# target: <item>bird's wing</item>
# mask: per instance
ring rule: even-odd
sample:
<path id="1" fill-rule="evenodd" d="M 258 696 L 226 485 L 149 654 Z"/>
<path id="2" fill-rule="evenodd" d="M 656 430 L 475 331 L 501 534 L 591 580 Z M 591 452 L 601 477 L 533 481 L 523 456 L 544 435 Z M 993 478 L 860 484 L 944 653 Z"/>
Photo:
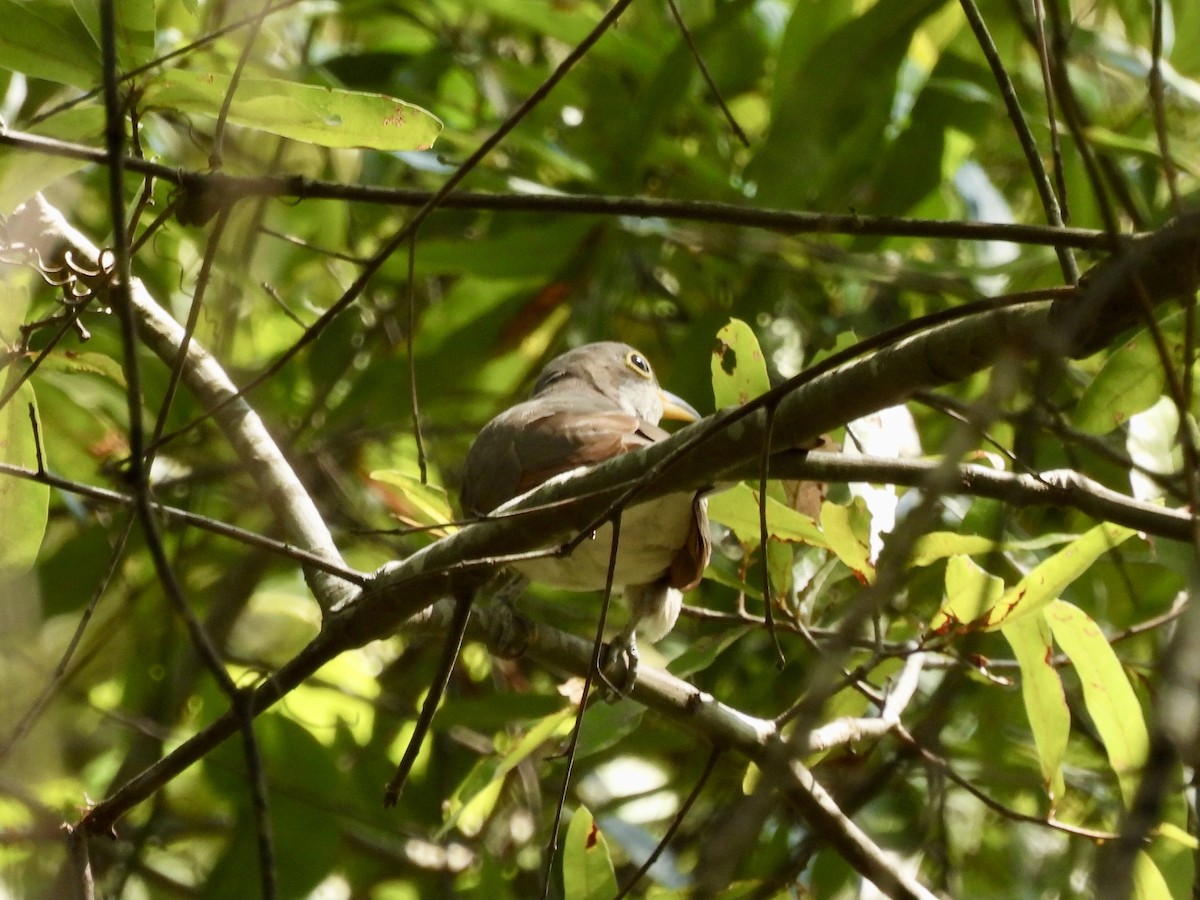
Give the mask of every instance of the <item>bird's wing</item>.
<path id="1" fill-rule="evenodd" d="M 711 555 L 711 538 L 708 526 L 707 509 L 707 501 L 702 494 L 697 493 L 693 501 L 693 516 L 686 541 L 671 560 L 667 573 L 667 584 L 684 592 L 689 591 L 699 585 Z"/>
<path id="2" fill-rule="evenodd" d="M 554 476 L 573 469 L 592 465 L 648 445 L 667 436 L 665 431 L 625 412 L 610 410 L 574 410 L 552 412 L 528 423 L 519 433 L 513 445 L 523 476 L 518 487 L 518 494 L 533 488 Z"/>
<path id="3" fill-rule="evenodd" d="M 574 396 L 568 404 L 553 398 L 540 398 L 513 407 L 486 425 L 468 454 L 464 476 L 463 505 L 468 512 L 482 514 L 560 474 L 580 467 L 592 465 L 663 439 L 667 432 L 603 401 Z"/>

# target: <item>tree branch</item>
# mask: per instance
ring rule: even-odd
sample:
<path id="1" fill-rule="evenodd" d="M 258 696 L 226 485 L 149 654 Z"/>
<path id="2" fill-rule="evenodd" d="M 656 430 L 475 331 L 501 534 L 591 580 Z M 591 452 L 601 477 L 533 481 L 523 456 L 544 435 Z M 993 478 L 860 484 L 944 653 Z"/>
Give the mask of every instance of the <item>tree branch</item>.
<path id="1" fill-rule="evenodd" d="M 227 403 L 214 417 L 240 459 L 244 462 L 276 516 L 295 543 L 341 567 L 346 567 L 321 515 L 257 413 L 244 400 L 226 401 L 237 389 L 218 363 L 196 342 L 190 340 L 183 372 L 185 381 L 202 406 L 209 408 Z M 65 248 L 99 266 L 100 249 L 70 224 L 62 214 L 39 196 L 28 202 L 15 213 L 13 219 L 32 219 L 18 227 L 22 234 L 36 235 L 39 252 L 47 259 L 56 258 Z M 130 279 L 130 299 L 142 339 L 168 365 L 184 341 L 184 330 L 154 299 L 140 279 Z M 317 601 L 326 610 L 352 597 L 355 586 L 325 572 L 306 567 L 306 577 Z"/>

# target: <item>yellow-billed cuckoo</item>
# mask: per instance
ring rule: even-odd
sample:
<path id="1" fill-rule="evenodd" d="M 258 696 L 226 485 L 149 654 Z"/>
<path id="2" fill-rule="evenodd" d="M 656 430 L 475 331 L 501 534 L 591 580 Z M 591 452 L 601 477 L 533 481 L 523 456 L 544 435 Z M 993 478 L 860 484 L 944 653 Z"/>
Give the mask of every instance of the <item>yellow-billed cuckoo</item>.
<path id="1" fill-rule="evenodd" d="M 663 418 L 693 421 L 700 416 L 688 403 L 662 389 L 645 357 L 627 344 L 603 341 L 578 347 L 555 358 L 541 372 L 530 399 L 501 413 L 483 428 L 467 454 L 461 501 L 467 514 L 488 514 L 553 477 L 648 445 L 668 436 L 658 423 Z M 630 608 L 630 622 L 617 641 L 633 654 L 635 632 L 653 643 L 673 629 L 681 606 L 681 592 L 696 587 L 711 555 L 705 501 L 696 491 L 673 494 L 631 507 L 622 513 L 613 588 L 622 590 Z M 605 525 L 567 557 L 548 557 L 521 562 L 514 567 L 532 580 L 571 591 L 604 590 L 611 552 L 611 525 Z"/>

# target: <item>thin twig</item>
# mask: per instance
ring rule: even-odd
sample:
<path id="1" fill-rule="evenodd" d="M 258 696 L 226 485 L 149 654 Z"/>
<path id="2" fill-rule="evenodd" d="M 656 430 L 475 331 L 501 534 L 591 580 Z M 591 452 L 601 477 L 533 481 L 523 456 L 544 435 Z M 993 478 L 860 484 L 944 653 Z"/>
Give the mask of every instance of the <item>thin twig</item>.
<path id="1" fill-rule="evenodd" d="M 763 440 L 761 445 L 758 506 L 763 587 L 764 615 L 767 630 L 773 643 L 776 659 L 776 668 L 782 670 L 787 663 L 777 634 L 773 607 L 774 603 L 769 561 L 769 549 L 770 545 L 767 515 L 768 501 L 767 490 L 770 468 L 771 449 L 775 418 L 776 406 L 772 404 L 764 407 L 766 415 Z"/>
<path id="2" fill-rule="evenodd" d="M 581 691 L 574 724 L 565 752 L 565 765 L 560 789 L 545 851 L 546 861 L 543 876 L 541 900 L 545 900 L 549 895 L 554 861 L 556 857 L 562 818 L 566 803 L 584 717 L 594 682 L 601 676 L 601 665 L 604 648 L 604 634 L 612 595 L 620 541 L 621 517 L 619 513 L 612 519 L 612 531 L 610 551 L 602 603 L 592 648 L 590 661 Z"/>
<path id="3" fill-rule="evenodd" d="M 686 44 L 709 89 L 712 93 L 735 137 L 746 147 L 750 147 L 749 139 L 739 124 L 726 103 L 694 41 L 693 36 L 682 15 L 675 0 L 668 0 L 668 6 Z"/>
<path id="4" fill-rule="evenodd" d="M 1170 148 L 1166 114 L 1164 82 L 1162 71 L 1163 37 L 1163 0 L 1152 0 L 1152 33 L 1151 64 L 1148 75 L 1148 86 L 1156 133 L 1163 170 L 1171 200 L 1171 207 L 1178 216 L 1184 209 L 1178 186 L 1178 172 Z"/>
<path id="5" fill-rule="evenodd" d="M 1037 34 L 1036 47 L 1042 73 L 1043 87 L 1047 108 L 1047 116 L 1050 133 L 1051 149 L 1056 190 L 1055 194 L 1061 206 L 1062 219 L 1065 223 L 1070 223 L 1070 212 L 1060 131 L 1056 108 L 1045 25 L 1044 0 L 1033 0 L 1033 8 L 1036 21 Z"/>
<path id="6" fill-rule="evenodd" d="M 454 189 L 549 93 L 612 25 L 633 0 L 617 0 L 585 37 L 562 61 L 538 88 L 508 116 L 505 121 L 464 160 L 447 179 L 394 235 L 385 242 L 339 299 L 332 305 L 286 350 L 234 394 L 204 412 L 200 419 L 204 419 L 269 380 L 321 334 L 328 325 L 359 298 L 371 280 L 398 248 L 407 240 Z M 200 420 L 194 420 L 179 431 L 185 431 Z"/>
<path id="7" fill-rule="evenodd" d="M 422 747 L 441 699 L 444 695 L 460 652 L 469 623 L 472 606 L 472 597 L 468 592 L 455 597 L 454 615 L 446 632 L 441 656 L 418 715 L 413 732 L 393 776 L 386 786 L 383 801 L 384 806 L 390 808 L 396 805 Z"/>
<path id="8" fill-rule="evenodd" d="M 152 500 L 154 514 L 176 522 L 222 536 L 320 570 L 336 577 L 361 586 L 369 582 L 367 576 L 346 566 L 335 563 L 318 554 L 228 523 Z M 136 499 L 131 495 L 64 478 L 47 471 L 40 472 L 36 470 L 0 462 L 0 475 L 27 479 L 98 502 L 133 507 Z"/>
<path id="9" fill-rule="evenodd" d="M 711 776 L 722 753 L 721 748 L 713 747 L 706 761 L 705 766 L 689 794 L 680 806 L 673 819 L 671 824 L 653 850 L 635 872 L 620 889 L 613 900 L 623 900 L 649 871 L 665 851 L 682 825 L 684 819 L 699 797 Z"/>
<path id="10" fill-rule="evenodd" d="M 229 221 L 230 210 L 226 208 L 219 212 L 207 239 L 184 328 L 183 336 L 171 365 L 170 377 L 161 402 L 150 445 L 152 454 L 165 429 L 170 410 L 187 362 L 188 352 L 197 326 L 220 243 Z"/>
<path id="11" fill-rule="evenodd" d="M 1096 252 L 1112 249 L 1106 232 L 1083 228 L 1056 228 L 1042 225 L 921 219 L 905 217 L 823 213 L 754 207 L 736 203 L 594 194 L 507 194 L 455 190 L 441 197 L 441 192 L 310 180 L 297 176 L 239 176 L 191 171 L 147 160 L 125 159 L 126 170 L 151 175 L 161 181 L 233 200 L 262 196 L 292 199 L 332 199 L 392 206 L 425 208 L 436 197 L 438 208 L 494 211 L 664 218 L 766 229 L 790 235 L 809 234 L 930 238 L 973 241 L 1002 241 L 1039 246 L 1063 246 Z M 107 157 L 100 149 L 0 127 L 0 146 L 11 146 L 48 155 L 104 164 Z"/>
<path id="12" fill-rule="evenodd" d="M 1065 225 L 1059 202 L 1044 166 L 1031 130 L 1021 109 L 1016 90 L 974 0 L 960 0 L 963 11 L 996 81 L 1010 120 L 1016 133 L 1048 221 L 1051 225 L 1061 227 Z M 1079 281 L 1078 265 L 1070 249 L 1060 245 L 1056 250 L 1065 280 L 1071 285 Z"/>
<path id="13" fill-rule="evenodd" d="M 212 170 L 219 170 L 222 166 L 222 153 L 224 136 L 229 113 L 234 97 L 255 42 L 267 16 L 271 11 L 271 0 L 265 0 L 261 11 L 250 24 L 250 26 L 224 95 L 214 128 L 213 143 L 209 159 Z"/>
<path id="14" fill-rule="evenodd" d="M 418 386 L 417 384 L 414 343 L 416 326 L 415 305 L 415 259 L 417 236 L 415 228 L 409 236 L 407 262 L 408 269 L 407 302 L 407 327 L 406 342 L 410 397 L 413 420 L 413 432 L 416 446 L 420 480 L 422 484 L 427 483 L 427 462 L 422 428 Z"/>

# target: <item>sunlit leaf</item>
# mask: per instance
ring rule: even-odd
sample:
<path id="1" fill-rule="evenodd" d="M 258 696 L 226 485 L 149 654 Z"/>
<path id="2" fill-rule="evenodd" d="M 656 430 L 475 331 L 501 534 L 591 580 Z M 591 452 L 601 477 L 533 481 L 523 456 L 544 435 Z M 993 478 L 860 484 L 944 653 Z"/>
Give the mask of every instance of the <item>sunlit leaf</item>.
<path id="1" fill-rule="evenodd" d="M 758 492 L 744 484 L 739 484 L 728 490 L 720 492 L 709 499 L 709 514 L 712 519 L 721 523 L 733 530 L 739 541 L 748 546 L 757 546 L 761 535 Z M 773 498 L 767 497 L 767 522 L 768 536 L 772 539 L 794 543 L 803 543 L 820 547 L 829 546 L 826 538 L 811 518 L 786 506 Z"/>
<path id="2" fill-rule="evenodd" d="M 830 548 L 844 564 L 848 566 L 858 579 L 864 583 L 870 583 L 875 578 L 875 567 L 871 561 L 870 542 L 870 516 L 861 498 L 856 498 L 846 506 L 828 502 L 822 506 L 821 527 Z"/>
<path id="3" fill-rule="evenodd" d="M 1020 668 L 1022 695 L 1044 779 L 1048 787 L 1052 805 L 1064 796 L 1065 788 L 1062 766 L 1067 747 L 1070 728 L 1070 714 L 1061 679 L 1052 663 L 1053 645 L 1050 628 L 1044 616 L 1031 616 L 1002 627 L 1002 633 L 1012 647 Z"/>
<path id="4" fill-rule="evenodd" d="M 454 526 L 446 525 L 455 518 L 446 490 L 442 487 L 421 482 L 419 478 L 397 470 L 378 470 L 370 474 L 371 478 L 399 489 L 404 505 L 405 520 L 410 524 L 422 526 L 429 525 L 445 526 L 437 529 L 438 533 L 447 534 L 457 530 Z"/>
<path id="5" fill-rule="evenodd" d="M 27 479 L 0 475 L 0 523 L 6 523 L 4 538 L 0 543 L 0 570 L 27 570 L 36 561 L 48 521 L 50 488 Z M 36 396 L 29 381 L 19 384 L 24 367 L 18 363 L 11 363 L 0 370 L 0 398 L 13 394 L 0 410 L 0 461 L 33 470 L 37 469 L 37 442 L 30 416 L 37 416 Z M 0 352 L 15 338 L 17 325 L 22 323 L 28 300 L 25 290 L 0 283 Z"/>
<path id="6" fill-rule="evenodd" d="M 1133 889 L 1133 897 L 1137 900 L 1173 900 L 1173 895 L 1164 877 L 1149 855 L 1144 851 L 1139 851 L 1135 859 L 1132 875 Z"/>
<path id="7" fill-rule="evenodd" d="M 1081 610 L 1065 601 L 1057 600 L 1046 609 L 1046 617 L 1056 641 L 1078 672 L 1087 710 L 1103 742 L 1111 766 L 1118 777 L 1122 794 L 1127 806 L 1133 801 L 1148 752 L 1149 738 L 1140 704 L 1124 670 L 1099 626 Z"/>
<path id="8" fill-rule="evenodd" d="M 1003 580 L 988 573 L 967 556 L 952 556 L 947 563 L 945 581 L 946 600 L 931 622 L 931 630 L 937 633 L 947 629 L 966 628 L 979 621 L 992 608 L 1003 593 Z"/>
<path id="9" fill-rule="evenodd" d="M 1078 535 L 1070 534 L 1048 534 L 1021 540 L 1006 539 L 999 541 L 981 535 L 963 534 L 955 532 L 930 532 L 918 538 L 910 562 L 915 567 L 925 566 L 942 559 L 957 555 L 977 556 L 1011 550 L 1038 550 L 1075 540 Z"/>
<path id="10" fill-rule="evenodd" d="M 16 146 L 0 146 L 0 215 L 6 215 L 38 192 L 88 165 L 86 161 L 22 149 Z M 84 106 L 64 111 L 29 129 L 29 133 L 93 146 L 103 133 L 104 111 L 97 106 Z"/>
<path id="11" fill-rule="evenodd" d="M 441 121 L 424 109 L 393 97 L 267 78 L 241 78 L 227 116 L 232 123 L 325 147 L 360 148 L 395 151 L 429 149 L 442 129 Z M 148 105 L 216 118 L 231 84 L 229 76 L 172 69 L 147 84 L 143 100 Z"/>
<path id="12" fill-rule="evenodd" d="M 1101 557 L 1136 533 L 1136 530 L 1109 523 L 1104 523 L 1086 532 L 1077 540 L 1040 563 L 1023 578 L 1007 590 L 988 613 L 984 626 L 989 630 L 1040 610 L 1059 597 L 1063 590 L 1083 574 Z"/>
<path id="13" fill-rule="evenodd" d="M 32 3 L 15 0 L 0 0 L 0 68 L 55 82 L 86 88 L 98 83 L 100 71 L 100 51 L 69 3 L 58 0 L 42 0 Z"/>
<path id="14" fill-rule="evenodd" d="M 506 775 L 554 736 L 563 736 L 572 726 L 576 710 L 573 706 L 567 706 L 545 717 L 529 728 L 511 750 L 497 757 L 486 758 L 480 761 L 465 780 L 457 787 L 446 804 L 448 816 L 441 830 L 443 834 L 456 827 L 468 834 L 476 834 L 493 809 Z"/>
<path id="15" fill-rule="evenodd" d="M 715 405 L 717 409 L 742 405 L 769 390 L 770 386 L 765 360 L 756 336 L 750 326 L 738 319 L 731 319 L 717 334 L 711 362 L 712 379 Z"/>
<path id="16" fill-rule="evenodd" d="M 572 815 L 563 846 L 563 900 L 610 900 L 616 894 L 617 886 L 614 870 L 607 842 L 589 810 L 581 805 Z"/>

